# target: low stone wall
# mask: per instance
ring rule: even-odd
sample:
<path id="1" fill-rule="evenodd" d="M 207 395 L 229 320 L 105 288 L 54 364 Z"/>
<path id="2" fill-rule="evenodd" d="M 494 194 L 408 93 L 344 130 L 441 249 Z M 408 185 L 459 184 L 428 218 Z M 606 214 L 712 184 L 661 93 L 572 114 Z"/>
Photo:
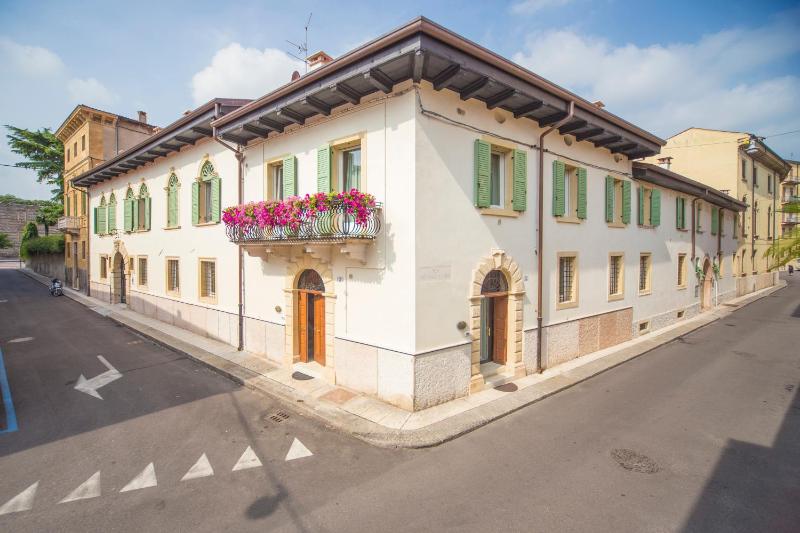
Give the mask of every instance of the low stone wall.
<path id="1" fill-rule="evenodd" d="M 44 254 L 32 256 L 24 262 L 26 266 L 35 272 L 51 279 L 56 278 L 61 279 L 65 287 L 67 286 L 65 273 L 64 256 L 60 254 Z"/>
<path id="2" fill-rule="evenodd" d="M 741 296 L 760 290 L 770 287 L 776 284 L 778 279 L 779 273 L 776 271 L 749 275 L 742 277 L 736 278 L 736 295 Z"/>
<path id="3" fill-rule="evenodd" d="M 548 326 L 544 328 L 542 364 L 544 368 L 549 368 L 593 352 L 604 349 L 631 339 L 633 311 L 632 307 L 618 310 Z M 535 347 L 533 366 L 535 367 Z M 531 365 L 526 362 L 526 369 Z"/>

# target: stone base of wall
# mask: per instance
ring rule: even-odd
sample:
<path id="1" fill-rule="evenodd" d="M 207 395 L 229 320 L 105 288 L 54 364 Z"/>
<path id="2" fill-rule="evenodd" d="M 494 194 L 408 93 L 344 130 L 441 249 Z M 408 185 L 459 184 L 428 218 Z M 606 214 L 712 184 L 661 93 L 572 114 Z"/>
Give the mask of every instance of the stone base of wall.
<path id="1" fill-rule="evenodd" d="M 601 314 L 549 326 L 544 328 L 542 363 L 543 368 L 549 368 L 576 358 L 626 341 L 631 339 L 631 328 L 633 313 L 632 307 L 620 310 Z M 535 345 L 533 351 L 533 364 L 535 368 Z M 526 369 L 531 365 L 526 362 Z"/>
<path id="2" fill-rule="evenodd" d="M 69 286 L 65 281 L 65 273 L 64 256 L 57 254 L 39 255 L 33 256 L 25 261 L 26 267 L 41 275 L 48 277 L 49 279 L 56 278 L 62 280 L 64 286 Z"/>
<path id="3" fill-rule="evenodd" d="M 471 344 L 464 345 L 438 350 L 414 357 L 414 411 L 437 405 L 469 394 L 471 371 Z"/>
<path id="4" fill-rule="evenodd" d="M 763 289 L 770 287 L 776 284 L 778 280 L 779 272 L 765 272 L 767 273 L 753 274 L 742 277 L 736 278 L 736 295 L 741 296 Z"/>

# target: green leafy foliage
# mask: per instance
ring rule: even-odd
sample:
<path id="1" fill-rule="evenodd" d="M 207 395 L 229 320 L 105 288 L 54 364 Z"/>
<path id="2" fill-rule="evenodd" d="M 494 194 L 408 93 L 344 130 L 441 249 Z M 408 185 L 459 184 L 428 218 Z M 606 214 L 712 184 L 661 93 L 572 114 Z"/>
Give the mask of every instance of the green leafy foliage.
<path id="1" fill-rule="evenodd" d="M 60 255 L 64 253 L 64 234 L 56 234 L 48 236 L 31 238 L 23 242 L 20 248 L 20 255 L 25 259 L 38 255 L 55 254 Z"/>
<path id="2" fill-rule="evenodd" d="M 39 210 L 36 215 L 36 223 L 44 225 L 45 235 L 49 235 L 49 227 L 53 226 L 57 223 L 58 219 L 63 213 L 63 204 L 59 202 L 48 201 L 41 204 Z"/>
<path id="3" fill-rule="evenodd" d="M 11 246 L 11 242 L 9 237 L 8 234 L 4 233 L 0 233 L 0 249 L 10 248 Z"/>
<path id="4" fill-rule="evenodd" d="M 38 237 L 38 230 L 37 225 L 33 222 L 28 222 L 25 226 L 23 232 L 21 240 L 23 243 L 28 240 L 34 238 Z"/>
<path id="5" fill-rule="evenodd" d="M 5 203 L 12 203 L 22 205 L 35 205 L 42 206 L 51 202 L 47 200 L 31 200 L 19 198 L 13 195 L 9 194 L 0 194 L 0 204 Z"/>
<path id="6" fill-rule="evenodd" d="M 37 182 L 46 183 L 52 186 L 51 190 L 53 201 L 60 201 L 63 194 L 64 152 L 63 145 L 47 127 L 37 130 L 30 130 L 9 125 L 5 125 L 8 131 L 7 137 L 9 146 L 13 152 L 23 157 L 24 161 L 16 163 L 17 167 L 33 170 L 37 173 Z"/>
<path id="7" fill-rule="evenodd" d="M 797 259 L 800 258 L 800 227 L 795 226 L 793 230 L 785 234 L 774 242 L 764 254 L 765 257 L 770 256 L 773 261 L 773 265 L 775 268 L 784 266 Z M 796 201 L 784 204 L 781 212 L 791 214 L 796 214 L 800 213 L 800 201 Z"/>

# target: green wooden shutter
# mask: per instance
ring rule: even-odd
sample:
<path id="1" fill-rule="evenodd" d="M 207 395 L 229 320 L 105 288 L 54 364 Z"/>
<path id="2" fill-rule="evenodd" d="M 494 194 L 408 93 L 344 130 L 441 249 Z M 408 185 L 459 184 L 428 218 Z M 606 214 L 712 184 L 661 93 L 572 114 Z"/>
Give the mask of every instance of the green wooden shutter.
<path id="1" fill-rule="evenodd" d="M 94 206 L 93 211 L 93 230 L 94 234 L 98 234 L 98 208 Z"/>
<path id="2" fill-rule="evenodd" d="M 285 199 L 297 195 L 296 176 L 296 156 L 288 156 L 283 161 L 283 198 Z"/>
<path id="3" fill-rule="evenodd" d="M 514 211 L 523 212 L 526 210 L 527 200 L 527 153 L 523 150 L 514 150 L 513 157 L 513 184 L 512 207 Z"/>
<path id="4" fill-rule="evenodd" d="M 719 217 L 718 219 L 719 212 L 717 207 L 713 207 L 711 213 L 712 217 L 711 222 L 711 234 L 716 236 L 719 226 Z"/>
<path id="5" fill-rule="evenodd" d="M 651 204 L 650 208 L 651 224 L 653 226 L 660 226 L 661 202 L 661 194 L 660 190 L 654 189 L 651 195 Z"/>
<path id="6" fill-rule="evenodd" d="M 681 214 L 682 206 L 682 198 L 676 196 L 676 229 L 682 229 L 682 212 Z"/>
<path id="7" fill-rule="evenodd" d="M 199 224 L 199 204 L 200 186 L 200 182 L 194 181 L 192 184 L 192 224 Z"/>
<path id="8" fill-rule="evenodd" d="M 107 206 L 108 213 L 108 232 L 115 231 L 116 229 L 116 203 L 112 204 Z"/>
<path id="9" fill-rule="evenodd" d="M 132 211 L 133 211 L 132 201 L 127 199 L 122 202 L 124 202 L 124 217 L 123 230 L 129 233 L 133 229 L 132 225 L 133 217 Z"/>
<path id="10" fill-rule="evenodd" d="M 701 228 L 701 208 L 700 204 L 696 204 L 695 217 L 695 230 L 696 232 L 700 232 Z"/>
<path id="11" fill-rule="evenodd" d="M 168 191 L 168 227 L 176 227 L 178 224 L 178 192 L 177 187 L 170 187 Z"/>
<path id="12" fill-rule="evenodd" d="M 611 176 L 607 174 L 605 181 L 605 217 L 607 222 L 610 223 L 614 222 L 614 205 L 615 189 L 614 191 L 615 179 Z"/>
<path id="13" fill-rule="evenodd" d="M 644 225 L 645 221 L 644 204 L 644 196 L 645 192 L 644 188 L 640 186 L 638 189 L 638 225 Z"/>
<path id="14" fill-rule="evenodd" d="M 212 222 L 220 222 L 221 184 L 221 179 L 217 177 L 211 179 L 211 185 L 212 189 L 211 198 L 211 216 Z"/>
<path id="15" fill-rule="evenodd" d="M 103 206 L 98 209 L 98 223 L 99 227 L 98 230 L 100 234 L 107 234 L 107 206 Z"/>
<path id="16" fill-rule="evenodd" d="M 587 172 L 585 168 L 577 168 L 577 217 L 580 219 L 587 219 Z"/>
<path id="17" fill-rule="evenodd" d="M 622 181 L 622 222 L 626 224 L 630 223 L 631 213 L 631 181 Z"/>
<path id="18" fill-rule="evenodd" d="M 132 231 L 138 231 L 139 227 L 139 200 L 133 199 L 131 202 L 132 214 L 132 218 L 131 223 Z"/>
<path id="19" fill-rule="evenodd" d="M 563 216 L 565 213 L 565 165 L 562 161 L 553 161 L 553 216 Z"/>
<path id="20" fill-rule="evenodd" d="M 474 145 L 474 185 L 473 190 L 474 198 L 474 202 L 477 207 L 490 207 L 491 155 L 491 147 L 489 143 L 476 138 Z"/>
<path id="21" fill-rule="evenodd" d="M 317 155 L 317 188 L 318 192 L 331 192 L 331 151 L 329 145 L 325 145 L 318 148 Z"/>
<path id="22" fill-rule="evenodd" d="M 147 196 L 144 200 L 144 218 L 145 216 L 144 225 L 144 230 L 150 230 L 151 224 L 151 198 Z"/>
<path id="23" fill-rule="evenodd" d="M 70 216 L 71 215 L 70 208 L 70 199 L 69 195 L 65 195 L 65 211 L 64 211 L 66 216 Z"/>

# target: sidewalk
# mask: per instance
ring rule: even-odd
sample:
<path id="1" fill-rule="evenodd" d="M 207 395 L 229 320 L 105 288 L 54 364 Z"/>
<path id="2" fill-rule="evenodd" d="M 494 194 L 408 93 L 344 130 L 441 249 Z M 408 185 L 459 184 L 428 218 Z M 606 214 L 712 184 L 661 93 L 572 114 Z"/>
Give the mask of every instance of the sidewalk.
<path id="1" fill-rule="evenodd" d="M 419 448 L 437 445 L 457 437 L 650 351 L 655 348 L 728 315 L 737 309 L 784 287 L 787 283 L 781 279 L 777 285 L 727 302 L 719 308 L 604 350 L 573 360 L 538 374 L 529 375 L 500 387 L 483 391 L 417 412 L 408 412 L 371 397 L 329 384 L 308 374 L 300 363 L 291 370 L 275 366 L 263 357 L 245 351 L 240 352 L 231 346 L 142 315 L 128 309 L 123 305 L 106 303 L 65 288 L 66 296 L 168 348 L 186 355 L 225 375 L 237 383 L 288 403 L 304 414 L 315 417 L 328 426 L 350 434 L 377 446 Z M 48 286 L 49 279 L 23 268 L 22 273 Z"/>

